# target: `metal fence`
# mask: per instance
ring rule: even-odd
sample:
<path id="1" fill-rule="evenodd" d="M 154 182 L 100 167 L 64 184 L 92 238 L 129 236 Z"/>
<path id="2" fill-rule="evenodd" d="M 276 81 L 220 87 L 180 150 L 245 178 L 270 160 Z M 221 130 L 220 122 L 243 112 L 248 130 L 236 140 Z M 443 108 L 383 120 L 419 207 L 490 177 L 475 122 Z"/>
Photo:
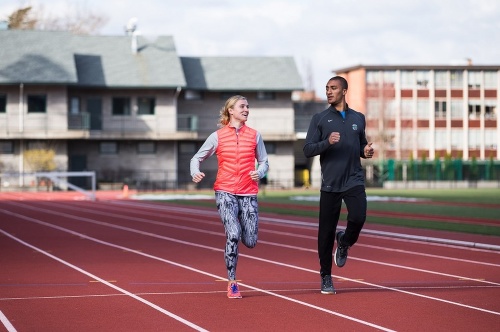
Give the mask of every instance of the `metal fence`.
<path id="1" fill-rule="evenodd" d="M 438 159 L 432 161 L 418 160 L 409 160 L 401 161 L 391 159 L 381 162 L 375 162 L 366 166 L 367 174 L 367 186 L 384 187 L 384 183 L 397 182 L 429 182 L 440 183 L 467 182 L 472 186 L 479 181 L 484 182 L 497 182 L 500 188 L 500 163 L 493 160 L 485 161 L 465 161 L 458 159 L 446 159 L 442 160 Z"/>

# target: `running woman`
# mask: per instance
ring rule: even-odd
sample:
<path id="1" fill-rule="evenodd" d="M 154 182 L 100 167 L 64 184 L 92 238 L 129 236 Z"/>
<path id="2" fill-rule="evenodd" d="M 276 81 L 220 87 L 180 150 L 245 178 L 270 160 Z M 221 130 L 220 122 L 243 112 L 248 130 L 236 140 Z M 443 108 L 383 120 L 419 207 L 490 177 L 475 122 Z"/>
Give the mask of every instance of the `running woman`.
<path id="1" fill-rule="evenodd" d="M 216 153 L 218 161 L 218 170 L 214 186 L 216 205 L 225 229 L 226 241 L 224 255 L 228 278 L 228 287 L 227 294 L 228 298 L 241 298 L 236 276 L 236 270 L 238 259 L 238 247 L 240 239 L 246 247 L 251 248 L 256 247 L 258 236 L 258 206 L 257 197 L 259 186 L 259 180 L 265 176 L 269 167 L 267 153 L 260 133 L 246 125 L 249 113 L 249 105 L 246 98 L 238 94 L 229 98 L 220 110 L 219 129 L 211 134 L 190 161 L 190 171 L 193 182 L 198 183 L 205 177 L 205 173 L 200 171 L 200 164 L 206 159 Z M 254 164 L 257 159 L 257 170 Z"/>

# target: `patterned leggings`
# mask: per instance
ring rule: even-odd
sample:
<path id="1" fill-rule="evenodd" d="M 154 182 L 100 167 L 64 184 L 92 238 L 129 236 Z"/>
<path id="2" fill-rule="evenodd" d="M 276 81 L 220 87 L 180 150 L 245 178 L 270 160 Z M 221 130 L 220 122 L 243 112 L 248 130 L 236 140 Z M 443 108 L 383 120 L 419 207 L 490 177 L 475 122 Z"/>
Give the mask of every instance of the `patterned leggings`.
<path id="1" fill-rule="evenodd" d="M 258 234 L 258 209 L 257 196 L 239 196 L 224 192 L 215 192 L 215 197 L 218 211 L 225 229 L 226 239 L 226 243 L 224 256 L 228 275 L 228 280 L 236 280 L 236 269 L 238 258 L 238 246 L 240 238 L 243 244 L 249 248 L 253 248 L 257 244 Z"/>

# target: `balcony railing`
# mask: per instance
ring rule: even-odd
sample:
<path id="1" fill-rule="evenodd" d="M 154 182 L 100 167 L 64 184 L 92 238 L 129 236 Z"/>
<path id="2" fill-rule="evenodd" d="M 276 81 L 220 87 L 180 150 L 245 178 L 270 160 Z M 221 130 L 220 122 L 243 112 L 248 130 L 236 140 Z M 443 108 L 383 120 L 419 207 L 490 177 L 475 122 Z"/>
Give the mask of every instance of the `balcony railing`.
<path id="1" fill-rule="evenodd" d="M 178 115 L 177 118 L 177 130 L 182 131 L 198 131 L 199 123 L 199 119 L 197 115 L 192 115 L 186 114 L 188 115 Z"/>
<path id="2" fill-rule="evenodd" d="M 90 128 L 90 114 L 86 112 L 81 112 L 83 113 L 75 114 L 68 114 L 68 129 L 71 130 L 89 130 Z"/>

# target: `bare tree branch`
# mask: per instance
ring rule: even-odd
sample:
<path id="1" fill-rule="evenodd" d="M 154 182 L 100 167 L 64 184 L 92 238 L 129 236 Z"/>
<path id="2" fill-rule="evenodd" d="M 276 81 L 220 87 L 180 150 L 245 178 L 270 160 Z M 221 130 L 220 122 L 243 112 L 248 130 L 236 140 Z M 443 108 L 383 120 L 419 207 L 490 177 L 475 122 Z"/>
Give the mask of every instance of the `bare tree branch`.
<path id="1" fill-rule="evenodd" d="M 85 35 L 96 34 L 105 26 L 109 19 L 108 17 L 95 13 L 83 6 L 81 6 L 77 3 L 69 3 L 69 8 L 66 13 L 58 13 L 58 16 L 51 13 L 47 14 L 43 6 L 36 8 L 30 6 L 18 9 L 11 14 L 8 19 L 8 25 L 9 29 L 38 30 L 69 31 L 76 34 L 83 34 Z"/>

